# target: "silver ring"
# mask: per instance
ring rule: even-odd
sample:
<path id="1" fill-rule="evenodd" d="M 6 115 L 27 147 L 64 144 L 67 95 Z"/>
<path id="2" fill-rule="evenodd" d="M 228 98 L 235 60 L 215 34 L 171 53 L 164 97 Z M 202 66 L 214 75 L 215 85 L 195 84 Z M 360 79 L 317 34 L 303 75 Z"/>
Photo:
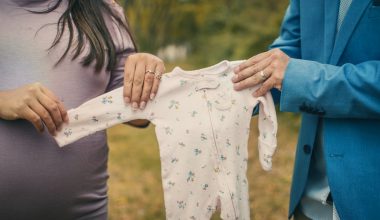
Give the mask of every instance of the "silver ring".
<path id="1" fill-rule="evenodd" d="M 262 69 L 259 73 L 260 75 L 262 80 L 268 79 L 267 78 L 268 76 L 267 75 Z"/>
<path id="2" fill-rule="evenodd" d="M 154 74 L 155 76 L 155 72 L 150 70 L 146 70 L 146 72 L 144 73 L 149 74 Z"/>

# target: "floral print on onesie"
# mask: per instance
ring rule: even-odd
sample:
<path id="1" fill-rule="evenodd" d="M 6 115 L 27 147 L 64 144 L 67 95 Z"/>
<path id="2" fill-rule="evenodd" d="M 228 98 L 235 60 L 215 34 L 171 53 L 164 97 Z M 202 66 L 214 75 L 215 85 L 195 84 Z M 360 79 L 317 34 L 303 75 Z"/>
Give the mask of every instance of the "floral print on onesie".
<path id="1" fill-rule="evenodd" d="M 154 124 L 160 150 L 162 181 L 167 219 L 186 219 L 199 220 L 210 219 L 213 213 L 220 207 L 222 219 L 246 220 L 250 218 L 248 195 L 248 183 L 246 175 L 248 155 L 247 146 L 253 109 L 256 105 L 260 105 L 259 112 L 259 159 L 264 170 L 270 170 L 272 164 L 271 159 L 276 147 L 277 122 L 273 100 L 270 93 L 258 98 L 251 96 L 257 87 L 238 92 L 234 91 L 231 81 L 233 74 L 233 68 L 243 61 L 223 61 L 213 66 L 195 71 L 185 71 L 178 67 L 163 76 L 159 91 L 154 101 L 148 104 L 145 110 L 134 111 L 123 102 L 123 89 L 120 88 L 93 99 L 76 108 L 69 111 L 70 123 L 64 126 L 62 130 L 56 137 L 57 143 L 61 146 L 67 145 L 83 137 L 117 124 L 136 119 L 148 119 Z"/>

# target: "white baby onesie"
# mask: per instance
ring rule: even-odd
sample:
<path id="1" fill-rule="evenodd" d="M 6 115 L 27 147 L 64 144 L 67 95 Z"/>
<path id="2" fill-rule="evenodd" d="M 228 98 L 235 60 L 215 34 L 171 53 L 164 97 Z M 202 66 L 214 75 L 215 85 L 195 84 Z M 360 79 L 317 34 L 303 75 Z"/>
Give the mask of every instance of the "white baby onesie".
<path id="1" fill-rule="evenodd" d="M 123 101 L 123 89 L 120 88 L 93 99 L 68 112 L 70 121 L 56 136 L 57 143 L 61 146 L 69 144 L 83 137 L 117 124 L 136 119 L 148 119 L 154 124 L 160 150 L 162 180 L 167 219 L 210 219 L 215 210 L 220 206 L 222 219 L 249 219 L 248 183 L 246 176 L 248 154 L 247 149 L 251 118 L 254 107 L 260 103 L 259 114 L 259 159 L 264 170 L 270 170 L 272 164 L 271 160 L 276 148 L 277 119 L 271 93 L 257 99 L 251 95 L 258 87 L 238 92 L 234 91 L 231 79 L 233 75 L 233 68 L 243 61 L 223 61 L 213 66 L 195 71 L 185 71 L 178 67 L 163 76 L 159 91 L 154 101 L 148 104 L 145 110 L 133 111 L 129 105 L 125 105 Z"/>

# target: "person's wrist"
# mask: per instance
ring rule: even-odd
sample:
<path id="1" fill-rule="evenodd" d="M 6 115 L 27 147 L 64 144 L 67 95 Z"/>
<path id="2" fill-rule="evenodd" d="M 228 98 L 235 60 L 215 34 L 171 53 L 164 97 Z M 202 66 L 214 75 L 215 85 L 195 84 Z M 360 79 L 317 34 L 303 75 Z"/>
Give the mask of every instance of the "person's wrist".
<path id="1" fill-rule="evenodd" d="M 4 105 L 5 101 L 5 100 L 4 96 L 5 98 L 5 93 L 2 91 L 0 91 L 0 104 L 1 102 L 0 107 L 0 119 L 3 119 L 3 115 L 5 104 Z"/>

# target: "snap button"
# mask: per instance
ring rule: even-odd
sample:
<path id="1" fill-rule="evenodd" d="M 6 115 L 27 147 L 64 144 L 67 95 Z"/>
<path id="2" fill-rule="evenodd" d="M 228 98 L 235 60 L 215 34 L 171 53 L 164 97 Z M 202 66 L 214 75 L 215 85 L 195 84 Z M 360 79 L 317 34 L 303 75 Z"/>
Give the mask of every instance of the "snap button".
<path id="1" fill-rule="evenodd" d="M 303 150 L 305 154 L 310 154 L 311 152 L 311 146 L 306 144 L 306 145 L 303 146 Z"/>

